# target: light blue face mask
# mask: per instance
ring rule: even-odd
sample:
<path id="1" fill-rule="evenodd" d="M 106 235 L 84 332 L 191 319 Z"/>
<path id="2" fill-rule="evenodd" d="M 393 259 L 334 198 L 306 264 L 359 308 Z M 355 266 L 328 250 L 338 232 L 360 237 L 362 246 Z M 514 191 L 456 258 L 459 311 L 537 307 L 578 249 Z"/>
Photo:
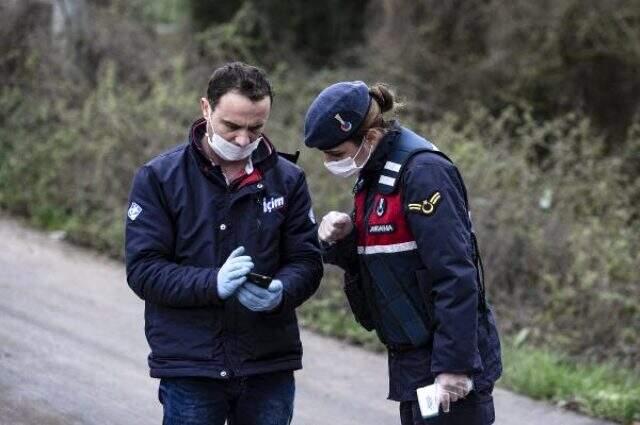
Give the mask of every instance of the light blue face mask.
<path id="1" fill-rule="evenodd" d="M 373 150 L 370 146 L 369 148 L 369 152 L 366 159 L 364 161 L 360 166 L 357 165 L 354 158 L 357 157 L 363 147 L 366 143 L 365 141 L 365 137 L 363 137 L 361 145 L 354 157 L 349 156 L 345 158 L 335 161 L 324 162 L 325 167 L 333 174 L 340 177 L 347 178 L 355 174 L 361 170 L 366 164 L 370 158 Z"/>

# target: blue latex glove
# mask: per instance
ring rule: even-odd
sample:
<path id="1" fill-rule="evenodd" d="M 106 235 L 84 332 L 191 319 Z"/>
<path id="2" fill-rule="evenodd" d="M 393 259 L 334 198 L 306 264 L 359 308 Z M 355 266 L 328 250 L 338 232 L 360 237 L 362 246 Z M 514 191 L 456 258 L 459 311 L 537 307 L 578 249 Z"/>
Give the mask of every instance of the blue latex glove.
<path id="1" fill-rule="evenodd" d="M 283 293 L 283 283 L 279 280 L 273 280 L 269 285 L 268 289 L 264 289 L 250 282 L 248 282 L 238 289 L 237 293 L 238 299 L 247 309 L 257 312 L 266 312 L 276 309 L 282 301 Z"/>
<path id="2" fill-rule="evenodd" d="M 224 300 L 233 294 L 242 284 L 246 282 L 246 275 L 253 269 L 254 265 L 250 256 L 242 255 L 246 251 L 242 246 L 235 249 L 229 256 L 218 272 L 217 277 L 217 290 L 219 298 Z"/>

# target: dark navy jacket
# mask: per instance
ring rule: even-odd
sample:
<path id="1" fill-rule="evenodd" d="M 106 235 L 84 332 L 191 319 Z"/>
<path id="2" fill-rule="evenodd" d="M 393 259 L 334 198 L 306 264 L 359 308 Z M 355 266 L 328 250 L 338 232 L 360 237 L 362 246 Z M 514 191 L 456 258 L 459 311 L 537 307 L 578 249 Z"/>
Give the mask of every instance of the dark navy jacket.
<path id="1" fill-rule="evenodd" d="M 478 391 L 490 392 L 501 373 L 500 344 L 492 312 L 486 305 L 480 286 L 480 274 L 475 260 L 477 253 L 467 206 L 466 191 L 459 173 L 449 159 L 437 152 L 424 151 L 411 156 L 404 165 L 391 161 L 399 144 L 400 127 L 395 125 L 385 136 L 362 172 L 355 188 L 354 231 L 349 237 L 333 246 L 325 246 L 324 259 L 345 269 L 345 290 L 357 320 L 368 330 L 374 329 L 389 351 L 390 398 L 399 401 L 415 400 L 417 388 L 431 383 L 439 373 L 463 373 L 471 376 Z M 398 172 L 397 179 L 388 177 L 394 171 Z M 412 321 L 412 327 L 400 325 Z"/>
<path id="2" fill-rule="evenodd" d="M 145 332 L 151 351 L 148 360 L 152 377 L 199 376 L 227 379 L 233 376 L 242 376 L 301 368 L 302 351 L 295 309 L 316 291 L 322 276 L 322 265 L 315 220 L 304 174 L 300 168 L 278 155 L 268 140 L 262 142 L 252 156 L 255 172 L 238 184 L 228 187 L 219 167 L 210 164 L 196 146 L 204 133 L 204 120 L 197 120 L 192 127 L 188 142 L 160 155 L 139 169 L 133 181 L 126 227 L 126 267 L 129 286 L 145 303 Z M 254 271 L 281 280 L 284 287 L 283 302 L 277 311 L 268 313 L 252 312 L 239 303 L 235 295 L 224 301 L 217 297 L 217 272 L 231 252 L 242 245 L 255 264 Z"/>

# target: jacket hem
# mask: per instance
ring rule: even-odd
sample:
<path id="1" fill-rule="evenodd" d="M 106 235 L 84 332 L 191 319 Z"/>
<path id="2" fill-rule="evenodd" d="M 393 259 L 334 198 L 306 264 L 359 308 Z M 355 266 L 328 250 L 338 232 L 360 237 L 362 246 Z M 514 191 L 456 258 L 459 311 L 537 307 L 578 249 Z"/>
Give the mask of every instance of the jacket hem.
<path id="1" fill-rule="evenodd" d="M 220 373 L 224 368 L 219 365 L 212 366 L 210 367 L 172 367 L 150 368 L 150 377 L 155 378 L 196 377 L 204 377 L 224 380 L 229 378 L 220 377 Z M 295 360 L 286 360 L 260 365 L 245 366 L 233 372 L 233 377 L 242 377 L 291 370 L 297 370 L 302 369 L 302 363 L 300 359 Z"/>

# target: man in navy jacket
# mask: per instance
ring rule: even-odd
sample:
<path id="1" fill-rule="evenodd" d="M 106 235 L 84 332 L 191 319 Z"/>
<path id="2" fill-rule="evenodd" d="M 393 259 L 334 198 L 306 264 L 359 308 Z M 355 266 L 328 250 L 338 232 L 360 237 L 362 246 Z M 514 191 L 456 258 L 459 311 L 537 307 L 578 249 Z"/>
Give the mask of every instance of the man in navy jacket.
<path id="1" fill-rule="evenodd" d="M 133 181 L 126 224 L 126 263 L 128 284 L 145 303 L 145 332 L 151 351 L 148 359 L 151 377 L 160 378 L 159 397 L 164 409 L 164 424 L 222 424 L 226 421 L 237 425 L 288 424 L 292 418 L 294 391 L 293 371 L 301 368 L 302 351 L 295 309 L 316 291 L 322 275 L 322 264 L 311 202 L 303 171 L 278 153 L 262 131 L 269 117 L 272 99 L 271 87 L 262 70 L 242 63 L 230 63 L 214 71 L 208 85 L 207 96 L 200 101 L 203 116 L 192 124 L 186 142 L 156 157 L 139 169 Z M 261 286 L 252 282 L 251 272 L 273 277 L 270 284 Z"/>

